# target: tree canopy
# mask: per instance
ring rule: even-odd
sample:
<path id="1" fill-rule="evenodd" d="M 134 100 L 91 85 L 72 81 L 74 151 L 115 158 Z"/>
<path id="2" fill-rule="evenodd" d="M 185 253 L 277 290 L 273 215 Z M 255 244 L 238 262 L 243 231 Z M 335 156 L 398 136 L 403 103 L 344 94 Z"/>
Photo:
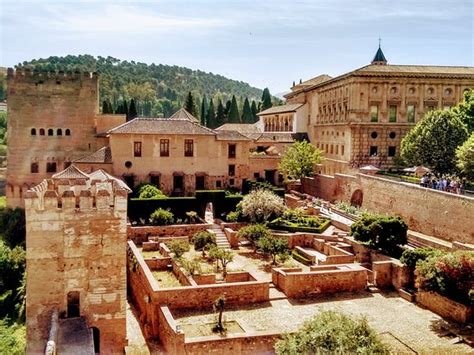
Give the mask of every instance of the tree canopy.
<path id="1" fill-rule="evenodd" d="M 423 165 L 431 168 L 435 174 L 440 175 L 452 173 L 456 170 L 456 149 L 467 139 L 468 135 L 466 126 L 456 114 L 451 110 L 438 110 L 427 113 L 423 119 L 404 137 L 401 143 L 401 158 L 410 165 Z"/>
<path id="2" fill-rule="evenodd" d="M 240 123 L 241 121 L 239 110 L 236 98 L 237 97 L 233 96 L 228 114 L 228 116 L 227 121 L 230 123 Z"/>
<path id="3" fill-rule="evenodd" d="M 464 99 L 457 105 L 453 109 L 453 111 L 464 123 L 467 127 L 469 135 L 474 131 L 474 89 L 469 89 L 464 94 Z"/>
<path id="4" fill-rule="evenodd" d="M 261 102 L 262 100 L 261 111 L 262 111 L 272 107 L 273 104 L 272 103 L 270 92 L 268 88 L 266 88 L 263 90 Z"/>
<path id="5" fill-rule="evenodd" d="M 305 177 L 312 176 L 313 174 L 314 165 L 320 163 L 322 160 L 322 152 L 313 145 L 305 140 L 293 143 L 291 146 L 287 147 L 279 164 L 279 169 L 288 179 L 298 179 Z"/>
<path id="6" fill-rule="evenodd" d="M 462 175 L 473 181 L 474 181 L 474 130 L 469 139 L 465 141 L 462 145 L 457 148 L 456 153 L 456 158 L 457 166 L 460 171 L 461 175 Z"/>

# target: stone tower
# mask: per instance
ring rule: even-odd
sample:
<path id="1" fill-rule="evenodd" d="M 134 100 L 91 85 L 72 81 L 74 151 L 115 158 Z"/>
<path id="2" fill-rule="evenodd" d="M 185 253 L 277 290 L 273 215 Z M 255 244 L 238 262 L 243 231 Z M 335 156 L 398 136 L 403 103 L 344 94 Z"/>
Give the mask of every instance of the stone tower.
<path id="1" fill-rule="evenodd" d="M 31 187 L 37 185 L 44 179 L 49 178 L 55 173 L 64 169 L 75 159 L 90 151 L 96 151 L 97 143 L 95 124 L 99 110 L 98 89 L 98 75 L 87 72 L 83 73 L 45 72 L 39 73 L 26 69 L 15 71 L 9 67 L 8 72 L 8 144 L 7 159 L 8 163 L 6 192 L 8 205 L 12 207 L 22 206 L 24 193 Z"/>
<path id="2" fill-rule="evenodd" d="M 122 353 L 126 342 L 126 226 L 127 194 L 129 190 L 123 182 L 100 170 L 88 175 L 71 164 L 67 169 L 45 180 L 25 193 L 27 270 L 27 302 L 26 306 L 27 344 L 27 353 L 44 353 L 48 340 L 56 346 L 59 353 L 67 351 L 69 340 L 65 325 L 70 325 L 72 320 L 79 320 L 83 323 L 91 345 L 93 338 L 95 349 L 105 353 Z M 52 314 L 59 314 L 58 326 L 51 327 Z"/>

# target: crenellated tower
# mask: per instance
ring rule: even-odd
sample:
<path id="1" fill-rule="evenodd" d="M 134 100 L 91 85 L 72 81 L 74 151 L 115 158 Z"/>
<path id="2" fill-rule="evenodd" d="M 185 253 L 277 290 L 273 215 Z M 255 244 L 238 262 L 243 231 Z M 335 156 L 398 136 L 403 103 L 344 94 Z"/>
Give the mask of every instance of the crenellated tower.
<path id="1" fill-rule="evenodd" d="M 97 149 L 98 143 L 96 135 L 96 122 L 99 109 L 99 99 L 98 74 L 88 72 L 38 72 L 27 69 L 15 70 L 8 68 L 8 122 L 7 181 L 6 192 L 8 205 L 14 207 L 23 205 L 23 196 L 27 190 L 65 168 L 75 159 Z"/>
<path id="2" fill-rule="evenodd" d="M 68 340 L 65 331 L 61 332 L 61 326 L 73 324 L 71 320 L 79 320 L 86 325 L 96 349 L 104 353 L 122 353 L 126 342 L 126 225 L 127 195 L 129 190 L 123 182 L 100 170 L 88 175 L 71 164 L 67 169 L 44 180 L 25 194 L 27 271 L 27 303 L 26 307 L 27 343 L 27 353 L 44 353 L 48 340 L 53 342 L 59 351 L 64 351 Z M 51 317 L 56 311 L 59 316 L 59 337 L 51 334 Z"/>

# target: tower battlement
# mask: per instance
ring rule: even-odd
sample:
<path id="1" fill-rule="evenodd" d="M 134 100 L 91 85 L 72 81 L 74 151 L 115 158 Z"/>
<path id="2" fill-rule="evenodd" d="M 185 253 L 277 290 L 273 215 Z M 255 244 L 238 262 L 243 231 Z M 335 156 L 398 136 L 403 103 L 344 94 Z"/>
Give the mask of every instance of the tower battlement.
<path id="1" fill-rule="evenodd" d="M 49 80 L 53 81 L 62 80 L 93 80 L 97 81 L 100 75 L 96 72 L 91 72 L 87 71 L 83 72 L 79 71 L 49 71 L 33 70 L 30 68 L 19 68 L 15 69 L 11 68 L 8 68 L 7 73 L 7 77 L 9 81 L 22 82 L 32 82 L 37 83 L 41 81 L 45 82 Z"/>

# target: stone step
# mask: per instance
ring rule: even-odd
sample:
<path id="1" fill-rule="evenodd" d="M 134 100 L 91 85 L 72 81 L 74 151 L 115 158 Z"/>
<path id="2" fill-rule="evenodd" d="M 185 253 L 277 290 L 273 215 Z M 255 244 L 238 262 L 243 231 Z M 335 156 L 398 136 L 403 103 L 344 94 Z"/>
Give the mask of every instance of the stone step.
<path id="1" fill-rule="evenodd" d="M 270 285 L 269 292 L 269 300 L 272 301 L 278 300 L 287 299 L 287 296 L 282 292 L 277 289 L 278 288 L 273 287 L 273 289 Z"/>

